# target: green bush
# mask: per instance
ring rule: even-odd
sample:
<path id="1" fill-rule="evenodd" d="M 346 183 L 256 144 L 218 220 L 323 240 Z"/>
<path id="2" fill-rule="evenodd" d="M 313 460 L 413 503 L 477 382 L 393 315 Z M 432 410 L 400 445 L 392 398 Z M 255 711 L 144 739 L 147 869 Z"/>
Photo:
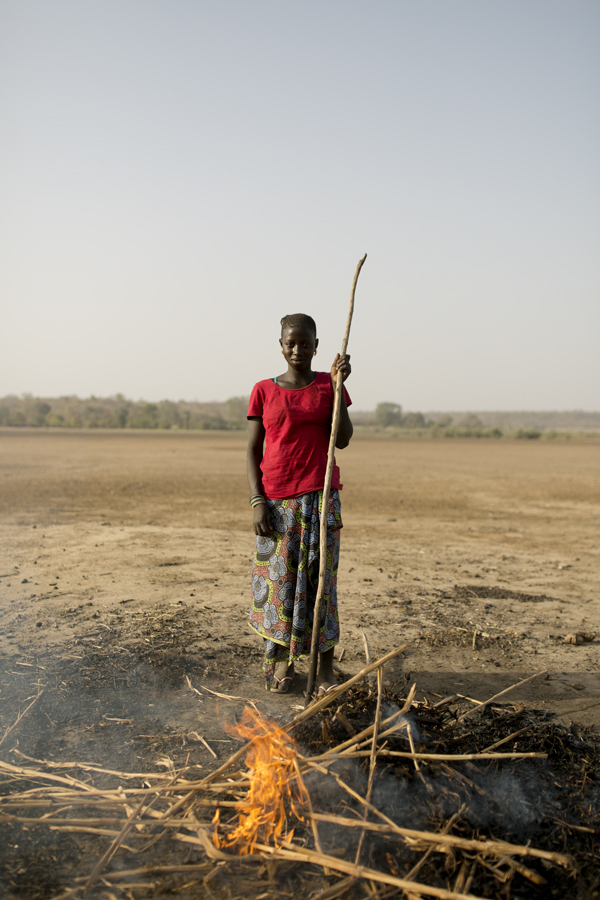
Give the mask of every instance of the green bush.
<path id="1" fill-rule="evenodd" d="M 534 429 L 518 428 L 514 433 L 515 439 L 522 440 L 533 440 L 541 438 L 542 435 L 542 431 L 538 429 Z"/>
<path id="2" fill-rule="evenodd" d="M 402 424 L 402 408 L 399 404 L 384 402 L 377 405 L 375 412 L 375 424 L 381 428 L 394 427 L 400 427 Z"/>

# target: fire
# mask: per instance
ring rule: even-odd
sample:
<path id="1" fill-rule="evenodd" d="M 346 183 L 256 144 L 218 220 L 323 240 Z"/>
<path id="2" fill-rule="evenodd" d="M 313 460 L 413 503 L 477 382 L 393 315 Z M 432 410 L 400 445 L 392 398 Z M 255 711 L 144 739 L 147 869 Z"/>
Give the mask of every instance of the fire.
<path id="1" fill-rule="evenodd" d="M 259 838 L 266 844 L 272 839 L 276 847 L 282 835 L 291 840 L 292 832 L 286 831 L 287 808 L 299 820 L 303 821 L 302 810 L 310 802 L 296 762 L 297 746 L 294 740 L 273 722 L 264 718 L 253 709 L 245 708 L 241 722 L 230 730 L 235 735 L 253 741 L 246 758 L 250 785 L 246 798 L 237 804 L 239 823 L 233 831 L 222 837 L 218 834 L 218 810 L 213 821 L 217 827 L 213 835 L 213 841 L 216 847 L 229 847 L 238 844 L 238 853 L 242 855 L 252 853 Z"/>

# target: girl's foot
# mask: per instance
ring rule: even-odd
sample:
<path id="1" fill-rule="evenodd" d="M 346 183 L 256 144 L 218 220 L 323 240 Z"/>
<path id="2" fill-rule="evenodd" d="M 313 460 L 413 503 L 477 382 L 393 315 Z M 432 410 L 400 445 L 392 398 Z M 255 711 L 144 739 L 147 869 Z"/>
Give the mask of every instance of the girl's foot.
<path id="1" fill-rule="evenodd" d="M 319 661 L 319 667 L 317 679 L 319 686 L 319 693 L 325 692 L 333 687 L 337 686 L 337 681 L 333 666 L 334 652 L 334 647 L 320 654 Z"/>
<path id="2" fill-rule="evenodd" d="M 270 692 L 281 693 L 288 693 L 293 683 L 294 673 L 294 663 L 288 664 L 287 660 L 282 660 L 275 663 L 274 684 Z"/>

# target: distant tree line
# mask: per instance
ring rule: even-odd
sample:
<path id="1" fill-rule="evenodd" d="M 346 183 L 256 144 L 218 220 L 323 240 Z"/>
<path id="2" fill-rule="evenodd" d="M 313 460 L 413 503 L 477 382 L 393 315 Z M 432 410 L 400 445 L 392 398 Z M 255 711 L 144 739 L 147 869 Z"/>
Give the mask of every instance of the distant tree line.
<path id="1" fill-rule="evenodd" d="M 160 429 L 203 430 L 241 430 L 245 428 L 249 397 L 233 397 L 223 402 L 207 403 L 163 400 L 156 403 L 129 400 L 120 394 L 107 398 L 66 396 L 57 398 L 40 398 L 26 394 L 19 397 L 12 395 L 0 399 L 0 426 L 17 426 L 71 428 Z M 420 412 L 404 412 L 400 404 L 382 401 L 373 412 L 352 412 L 353 423 L 365 432 L 384 433 L 390 436 L 449 438 L 512 438 L 532 440 L 542 438 L 570 437 L 576 428 L 578 436 L 595 438 L 600 430 L 600 413 L 587 412 L 553 413 L 490 413 L 424 414 Z"/>
<path id="2" fill-rule="evenodd" d="M 387 402 L 378 404 L 373 415 L 372 424 L 379 430 L 393 429 L 428 431 L 446 436 L 475 436 L 500 438 L 503 434 L 499 428 L 486 428 L 480 418 L 473 414 L 466 414 L 456 425 L 452 416 L 445 414 L 440 415 L 435 418 L 427 418 L 422 412 L 404 412 L 399 404 Z"/>
<path id="3" fill-rule="evenodd" d="M 564 418 L 572 420 L 568 424 L 594 432 L 600 429 L 600 413 L 522 413 L 504 414 L 484 413 L 480 414 L 462 413 L 455 416 L 445 413 L 425 416 L 422 412 L 404 412 L 400 404 L 388 402 L 378 403 L 374 412 L 353 414 L 353 421 L 370 430 L 408 436 L 425 436 L 447 438 L 490 438 L 497 439 L 505 437 L 517 439 L 532 440 L 541 438 L 550 439 L 562 436 L 558 430 Z M 533 419 L 541 420 L 543 424 L 530 424 Z M 493 423 L 501 418 L 503 427 Z M 553 421 L 557 423 L 555 428 L 549 427 Z"/>
<path id="4" fill-rule="evenodd" d="M 39 398 L 26 394 L 21 397 L 9 396 L 0 399 L 0 426 L 20 426 L 76 428 L 182 429 L 187 430 L 240 430 L 245 428 L 248 403 L 248 397 L 233 397 L 224 402 L 206 403 L 164 400 L 156 403 L 128 400 L 121 394 L 106 398 L 81 399 L 75 396 L 66 396 L 58 398 Z"/>

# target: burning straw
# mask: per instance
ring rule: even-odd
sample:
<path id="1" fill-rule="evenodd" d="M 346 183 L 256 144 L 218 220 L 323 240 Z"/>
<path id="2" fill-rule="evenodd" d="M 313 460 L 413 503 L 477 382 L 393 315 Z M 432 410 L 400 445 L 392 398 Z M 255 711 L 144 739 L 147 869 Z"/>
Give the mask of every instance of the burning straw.
<path id="1" fill-rule="evenodd" d="M 19 766 L 0 761 L 0 773 L 12 791 L 0 799 L 0 823 L 43 826 L 51 832 L 86 833 L 110 842 L 88 874 L 62 895 L 63 899 L 84 897 L 100 880 L 104 886 L 153 873 L 206 871 L 204 867 L 232 863 L 241 856 L 247 861 L 269 859 L 314 864 L 327 873 L 340 873 L 349 877 L 348 886 L 356 879 L 389 886 L 413 896 L 441 898 L 445 900 L 477 900 L 476 895 L 467 892 L 476 867 L 505 881 L 517 872 L 536 885 L 544 878 L 515 858 L 527 858 L 574 871 L 574 859 L 566 854 L 499 840 L 469 838 L 451 832 L 456 815 L 439 830 L 403 828 L 379 810 L 372 801 L 373 780 L 378 760 L 404 756 L 416 766 L 473 760 L 545 758 L 545 753 L 427 753 L 390 750 L 388 741 L 403 733 L 412 740 L 408 715 L 415 703 L 415 684 L 399 710 L 382 720 L 382 678 L 378 678 L 376 722 L 314 757 L 303 755 L 289 732 L 300 723 L 304 724 L 400 651 L 399 647 L 304 710 L 284 729 L 247 707 L 235 732 L 248 742 L 207 778 L 196 780 L 191 769 L 172 770 L 165 775 L 111 772 L 120 780 L 118 787 L 97 789 L 89 780 L 91 773 L 110 771 L 84 764 L 64 764 L 82 775 L 58 774 L 64 766 L 36 761 L 34 765 Z M 118 851 L 144 852 L 163 837 L 203 851 L 208 861 L 199 865 L 133 868 L 119 873 L 107 870 Z M 391 836 L 410 850 L 421 850 L 426 855 L 403 876 L 388 865 L 388 871 L 360 864 L 360 852 L 365 835 Z M 319 797 L 310 795 L 305 778 L 312 771 L 329 780 L 362 810 L 349 816 L 319 811 Z M 452 889 L 413 880 L 426 858 L 433 854 L 457 854 L 464 862 Z M 332 825 L 349 836 L 361 835 L 354 862 L 323 852 L 319 839 L 318 824 Z M 367 792 L 364 797 L 333 771 L 336 761 L 364 755 L 370 760 Z M 245 756 L 247 765 L 241 771 L 233 768 Z M 314 851 L 306 846 L 312 835 L 315 845 Z"/>

